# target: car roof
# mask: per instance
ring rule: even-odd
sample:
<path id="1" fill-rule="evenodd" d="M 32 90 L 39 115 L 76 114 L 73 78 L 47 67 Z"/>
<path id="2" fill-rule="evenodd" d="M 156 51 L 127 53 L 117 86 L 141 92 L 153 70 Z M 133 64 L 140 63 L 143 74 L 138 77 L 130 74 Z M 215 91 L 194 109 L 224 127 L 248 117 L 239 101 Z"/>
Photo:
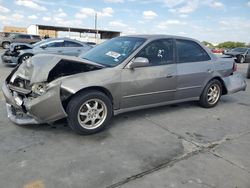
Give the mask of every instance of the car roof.
<path id="1" fill-rule="evenodd" d="M 182 39 L 197 41 L 198 40 L 196 40 L 192 38 L 179 36 L 173 35 L 156 34 L 155 34 L 151 35 L 132 35 L 120 36 L 123 37 L 134 37 L 143 38 L 148 40 L 152 40 L 165 38 L 169 38 Z"/>
<path id="2" fill-rule="evenodd" d="M 85 43 L 77 40 L 64 37 L 62 38 L 49 38 L 43 41 L 49 42 L 47 41 L 50 41 L 63 40 L 75 42 L 83 44 L 85 44 Z"/>

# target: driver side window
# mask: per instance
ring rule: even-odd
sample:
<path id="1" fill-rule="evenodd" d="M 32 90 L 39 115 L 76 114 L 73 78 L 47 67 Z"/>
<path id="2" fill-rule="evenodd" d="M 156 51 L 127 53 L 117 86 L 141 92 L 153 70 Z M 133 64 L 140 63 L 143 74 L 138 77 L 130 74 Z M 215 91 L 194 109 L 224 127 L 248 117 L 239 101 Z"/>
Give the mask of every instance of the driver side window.
<path id="1" fill-rule="evenodd" d="M 152 66 L 162 65 L 171 64 L 174 62 L 173 59 L 173 43 L 172 39 L 160 39 L 162 40 L 157 40 L 150 43 L 143 48 L 136 56 L 137 57 L 143 57 L 148 59 L 149 61 L 149 65 Z"/>

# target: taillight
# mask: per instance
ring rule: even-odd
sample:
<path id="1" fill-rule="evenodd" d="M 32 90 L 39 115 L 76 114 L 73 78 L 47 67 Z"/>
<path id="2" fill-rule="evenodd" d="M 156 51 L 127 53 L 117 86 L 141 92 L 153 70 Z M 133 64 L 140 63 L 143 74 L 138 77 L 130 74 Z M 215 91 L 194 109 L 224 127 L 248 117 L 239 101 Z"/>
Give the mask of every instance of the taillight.
<path id="1" fill-rule="evenodd" d="M 235 62 L 233 65 L 233 72 L 236 72 L 237 70 L 237 64 Z"/>

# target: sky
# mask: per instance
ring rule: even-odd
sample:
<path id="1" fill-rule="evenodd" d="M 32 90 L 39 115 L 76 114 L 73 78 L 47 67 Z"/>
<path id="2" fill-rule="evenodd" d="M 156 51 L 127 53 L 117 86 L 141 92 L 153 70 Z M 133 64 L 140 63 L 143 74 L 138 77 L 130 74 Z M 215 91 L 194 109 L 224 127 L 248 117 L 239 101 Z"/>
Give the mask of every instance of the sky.
<path id="1" fill-rule="evenodd" d="M 0 31 L 5 25 L 12 26 L 19 26 L 26 27 L 32 24 L 42 24 L 60 26 L 66 26 L 90 28 L 94 28 L 95 13 L 97 13 L 98 20 L 97 23 L 98 29 L 102 29 L 120 31 L 125 35 L 132 34 L 167 34 L 191 37 L 203 41 L 208 41 L 216 44 L 225 41 L 237 41 L 250 43 L 250 0 L 158 0 L 53 0 L 0 0 Z"/>

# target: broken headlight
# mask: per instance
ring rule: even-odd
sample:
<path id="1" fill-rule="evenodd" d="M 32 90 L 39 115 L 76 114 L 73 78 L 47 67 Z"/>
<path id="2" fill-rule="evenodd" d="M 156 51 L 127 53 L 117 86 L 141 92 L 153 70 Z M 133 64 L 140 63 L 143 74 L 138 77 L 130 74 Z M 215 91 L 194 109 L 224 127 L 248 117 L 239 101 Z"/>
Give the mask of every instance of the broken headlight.
<path id="1" fill-rule="evenodd" d="M 36 83 L 38 84 L 33 84 L 31 90 L 32 88 L 32 92 L 38 95 L 42 95 L 46 92 L 47 88 L 47 85 L 44 83 Z"/>

